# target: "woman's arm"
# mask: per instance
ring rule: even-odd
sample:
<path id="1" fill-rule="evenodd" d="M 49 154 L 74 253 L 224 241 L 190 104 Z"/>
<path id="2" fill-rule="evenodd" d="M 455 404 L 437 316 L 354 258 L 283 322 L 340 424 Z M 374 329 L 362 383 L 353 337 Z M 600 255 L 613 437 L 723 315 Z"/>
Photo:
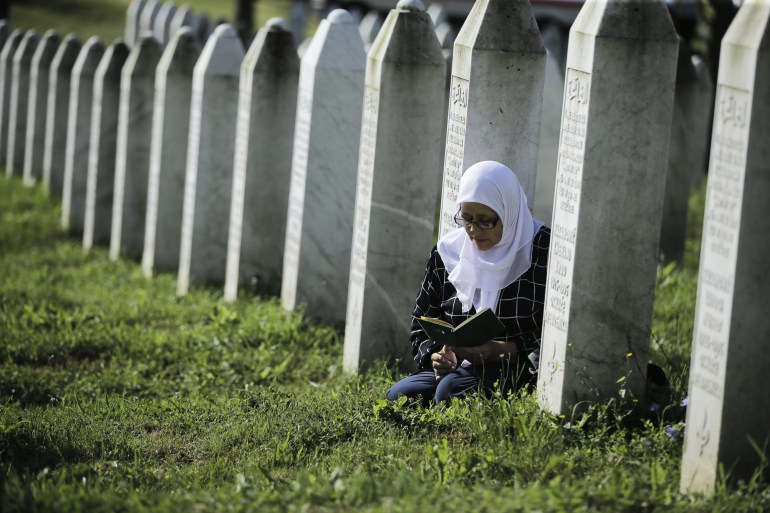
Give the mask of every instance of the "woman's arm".
<path id="1" fill-rule="evenodd" d="M 411 335 L 410 337 L 414 359 L 419 369 L 433 369 L 431 355 L 438 352 L 442 347 L 429 339 L 417 321 L 421 316 L 439 318 L 441 317 L 441 305 L 443 286 L 442 276 L 444 269 L 435 246 L 427 263 L 426 271 L 417 297 L 412 315 Z"/>

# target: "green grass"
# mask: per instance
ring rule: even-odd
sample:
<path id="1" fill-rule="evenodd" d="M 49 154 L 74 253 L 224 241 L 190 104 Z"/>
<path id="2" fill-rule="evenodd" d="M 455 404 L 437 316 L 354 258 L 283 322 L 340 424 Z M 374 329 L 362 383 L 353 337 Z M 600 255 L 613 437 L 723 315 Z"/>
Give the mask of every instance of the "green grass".
<path id="1" fill-rule="evenodd" d="M 0 180 L 0 511 L 356 511 L 518 511 L 522 512 L 767 511 L 770 506 L 770 489 L 755 483 L 721 486 L 713 498 L 688 498 L 678 494 L 682 426 L 675 415 L 661 422 L 659 418 L 633 419 L 617 404 L 599 405 L 579 419 L 560 418 L 541 412 L 533 395 L 472 397 L 448 407 L 416 408 L 402 402 L 388 404 L 382 397 L 397 374 L 382 363 L 355 378 L 341 374 L 341 334 L 283 309 L 275 298 L 240 297 L 235 303 L 224 303 L 219 290 L 199 288 L 181 300 L 174 296 L 174 276 L 162 274 L 148 281 L 135 261 L 110 262 L 104 247 L 85 254 L 78 242 L 58 229 L 59 207 L 38 188 L 28 189 L 15 180 Z M 698 245 L 689 244 L 685 269 L 661 268 L 658 281 L 652 359 L 668 369 L 674 379 L 674 404 L 684 395 L 691 335 Z M 692 198 L 694 226 L 702 209 L 702 190 Z M 676 427 L 680 434 L 669 438 L 666 427 Z"/>

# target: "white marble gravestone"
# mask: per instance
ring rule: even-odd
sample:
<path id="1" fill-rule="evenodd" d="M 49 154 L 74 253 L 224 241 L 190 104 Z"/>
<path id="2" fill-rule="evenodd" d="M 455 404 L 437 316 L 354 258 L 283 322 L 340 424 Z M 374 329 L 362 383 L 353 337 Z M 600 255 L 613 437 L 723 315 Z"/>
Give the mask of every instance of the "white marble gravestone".
<path id="1" fill-rule="evenodd" d="M 184 5 L 177 8 L 169 26 L 169 41 L 173 38 L 177 31 L 183 27 L 191 27 L 193 22 L 193 15 L 189 5 Z"/>
<path id="2" fill-rule="evenodd" d="M 368 51 L 381 29 L 384 22 L 384 18 L 383 14 L 376 10 L 371 10 L 364 15 L 359 24 L 359 32 L 364 44 L 364 48 Z"/>
<path id="3" fill-rule="evenodd" d="M 256 279 L 255 290 L 263 294 L 276 295 L 280 293 L 283 252 L 291 170 L 299 69 L 299 62 L 293 37 L 286 24 L 281 18 L 272 18 L 257 34 L 242 64 L 238 105 L 238 124 L 235 147 L 233 184 L 229 228 L 227 265 L 224 296 L 226 300 L 236 300 L 238 284 Z"/>
<path id="4" fill-rule="evenodd" d="M 9 126 L 9 118 L 13 70 L 13 57 L 23 37 L 23 32 L 15 28 L 8 37 L 0 52 L 0 164 L 5 163 L 7 158 L 7 146 Z"/>
<path id="5" fill-rule="evenodd" d="M 741 7 L 722 41 L 709 169 L 698 286 L 681 478 L 681 492 L 713 494 L 719 480 L 720 466 L 727 472 L 730 481 L 751 479 L 755 471 L 765 465 L 770 432 L 770 399 L 765 381 L 770 363 L 767 342 L 770 338 L 770 318 L 767 314 L 767 299 L 770 295 L 770 274 L 767 263 L 770 256 L 770 209 L 768 205 L 770 145 L 770 2 L 748 0 Z"/>
<path id="6" fill-rule="evenodd" d="M 47 113 L 47 103 L 50 67 L 59 45 L 60 39 L 56 31 L 50 30 L 45 33 L 36 50 L 31 61 L 30 76 L 29 97 L 24 148 L 24 161 L 23 165 L 24 183 L 30 186 L 42 179 L 43 173 L 43 158 L 44 152 L 40 150 L 44 148 Z"/>
<path id="7" fill-rule="evenodd" d="M 153 119 L 144 243 L 142 261 L 144 273 L 148 278 L 152 276 L 153 270 L 174 271 L 178 269 L 188 136 L 189 128 L 193 69 L 201 51 L 196 34 L 186 26 L 178 29 L 172 37 L 158 64 L 155 83 L 155 104 L 153 112 Z"/>
<path id="8" fill-rule="evenodd" d="M 116 260 L 121 254 L 138 259 L 142 256 L 147 200 L 156 68 L 161 56 L 161 44 L 153 37 L 142 37 L 129 54 L 121 72 L 119 113 L 118 120 L 112 219 L 110 238 L 110 258 Z"/>
<path id="9" fill-rule="evenodd" d="M 229 220 L 237 113 L 237 101 L 240 69 L 244 56 L 244 49 L 234 28 L 228 24 L 219 25 L 208 40 L 194 69 L 185 187 L 177 294 L 185 295 L 192 283 L 224 283 L 226 269 L 228 225 Z"/>
<path id="10" fill-rule="evenodd" d="M 129 5 L 126 15 L 126 21 L 124 41 L 131 49 L 139 38 L 141 27 L 141 18 L 146 2 L 145 0 L 132 0 Z"/>
<path id="11" fill-rule="evenodd" d="M 13 56 L 13 68 L 9 109 L 9 116 L 6 167 L 6 173 L 7 177 L 23 175 L 27 114 L 29 102 L 31 62 L 40 39 L 37 33 L 33 30 L 29 30 L 25 34 Z"/>
<path id="12" fill-rule="evenodd" d="M 89 153 L 91 119 L 94 91 L 94 76 L 105 51 L 104 45 L 99 37 L 93 36 L 86 41 L 79 53 L 71 73 L 70 93 L 65 150 L 64 174 L 62 188 L 62 227 L 82 233 L 84 225 Z"/>
<path id="13" fill-rule="evenodd" d="M 60 45 L 53 59 L 49 72 L 49 79 L 48 96 L 46 106 L 47 113 L 43 157 L 43 183 L 52 198 L 61 199 L 66 149 L 67 128 L 70 96 L 70 86 L 72 71 L 82 45 L 74 34 L 68 34 Z"/>
<path id="14" fill-rule="evenodd" d="M 590 401 L 605 401 L 622 393 L 628 401 L 643 400 L 646 373 L 668 145 L 674 93 L 678 40 L 664 0 L 588 0 L 571 29 L 566 76 L 548 268 L 548 278 L 538 388 L 540 403 L 549 411 L 567 414 Z"/>
<path id="15" fill-rule="evenodd" d="M 537 166 L 537 176 L 535 192 L 535 203 L 532 212 L 535 218 L 551 226 L 558 152 L 564 85 L 563 70 L 559 70 L 559 63 L 556 59 L 554 53 L 549 50 L 546 60 L 545 82 L 543 92 L 543 103 Z"/>
<path id="16" fill-rule="evenodd" d="M 703 176 L 708 146 L 708 124 L 713 88 L 708 82 L 704 84 L 696 69 L 692 60 L 692 53 L 687 42 L 680 42 L 673 116 L 669 148 L 668 164 L 660 241 L 660 254 L 665 261 L 683 263 L 685 246 L 687 219 L 690 193 L 696 177 Z"/>
<path id="17" fill-rule="evenodd" d="M 355 372 L 361 364 L 379 358 L 404 358 L 403 362 L 411 361 L 409 343 L 411 314 L 433 241 L 434 221 L 442 162 L 443 118 L 446 64 L 432 22 L 419 0 L 401 0 L 396 9 L 392 10 L 368 55 L 356 195 L 353 244 L 348 294 L 343 363 L 346 372 Z"/>
<path id="18" fill-rule="evenodd" d="M 175 5 L 172 2 L 168 1 L 162 4 L 156 17 L 153 31 L 155 39 L 159 42 L 162 49 L 169 42 L 170 36 L 170 27 L 176 11 Z"/>
<path id="19" fill-rule="evenodd" d="M 460 177 L 467 168 L 479 161 L 492 160 L 499 161 L 514 170 L 526 194 L 530 208 L 534 206 L 534 197 L 546 55 L 537 25 L 527 0 L 477 0 L 454 43 L 445 151 L 439 237 L 457 228 L 453 218 L 457 211 L 455 203 L 458 193 Z"/>
<path id="20" fill-rule="evenodd" d="M 6 19 L 0 19 L 0 52 L 2 49 L 9 37 L 11 33 L 11 28 Z"/>
<path id="21" fill-rule="evenodd" d="M 154 33 L 155 23 L 162 4 L 159 0 L 148 0 L 141 12 L 139 27 L 139 32 L 137 33 L 135 43 L 137 42 L 139 38 L 144 37 L 150 33 Z"/>
<path id="22" fill-rule="evenodd" d="M 86 202 L 84 221 L 83 247 L 88 250 L 95 244 L 109 244 L 110 236 L 115 169 L 118 114 L 120 99 L 120 82 L 121 72 L 129 53 L 128 47 L 120 40 L 116 40 L 105 52 L 95 72 L 92 103 L 87 173 Z"/>
<path id="23" fill-rule="evenodd" d="M 353 215 L 366 59 L 361 38 L 351 15 L 345 10 L 334 10 L 319 26 L 301 61 L 289 198 L 284 249 L 281 291 L 282 304 L 287 311 L 304 304 L 308 314 L 328 322 L 340 324 L 344 321 L 344 300 L 347 290 L 353 223 Z"/>

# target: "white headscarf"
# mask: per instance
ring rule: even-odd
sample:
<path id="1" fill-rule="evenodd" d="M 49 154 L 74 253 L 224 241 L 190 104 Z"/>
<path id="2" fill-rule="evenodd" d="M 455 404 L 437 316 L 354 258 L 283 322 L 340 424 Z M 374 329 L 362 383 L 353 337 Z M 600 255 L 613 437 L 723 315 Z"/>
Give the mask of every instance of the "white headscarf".
<path id="1" fill-rule="evenodd" d="M 514 172 L 502 164 L 492 161 L 483 161 L 470 166 L 461 177 L 457 202 L 458 209 L 463 202 L 480 203 L 494 210 L 503 224 L 502 239 L 493 247 L 484 251 L 478 250 L 468 236 L 465 229 L 461 227 L 447 234 L 438 241 L 438 251 L 449 274 L 448 279 L 457 289 L 457 297 L 463 305 L 463 312 L 469 311 L 472 304 L 478 310 L 485 307 L 495 310 L 501 290 L 515 281 L 531 266 L 533 237 L 544 223 L 534 220 L 528 208 L 526 196 Z"/>

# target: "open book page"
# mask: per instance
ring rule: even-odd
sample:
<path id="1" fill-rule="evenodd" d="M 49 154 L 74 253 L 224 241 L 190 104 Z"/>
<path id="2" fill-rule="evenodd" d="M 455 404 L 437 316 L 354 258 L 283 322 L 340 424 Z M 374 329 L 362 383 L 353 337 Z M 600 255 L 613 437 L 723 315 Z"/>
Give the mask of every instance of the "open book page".
<path id="1" fill-rule="evenodd" d="M 474 347 L 485 343 L 502 333 L 505 328 L 503 324 L 490 308 L 484 308 L 455 327 L 443 320 L 434 318 L 423 317 L 419 318 L 418 322 L 430 339 L 440 344 L 456 347 Z"/>

